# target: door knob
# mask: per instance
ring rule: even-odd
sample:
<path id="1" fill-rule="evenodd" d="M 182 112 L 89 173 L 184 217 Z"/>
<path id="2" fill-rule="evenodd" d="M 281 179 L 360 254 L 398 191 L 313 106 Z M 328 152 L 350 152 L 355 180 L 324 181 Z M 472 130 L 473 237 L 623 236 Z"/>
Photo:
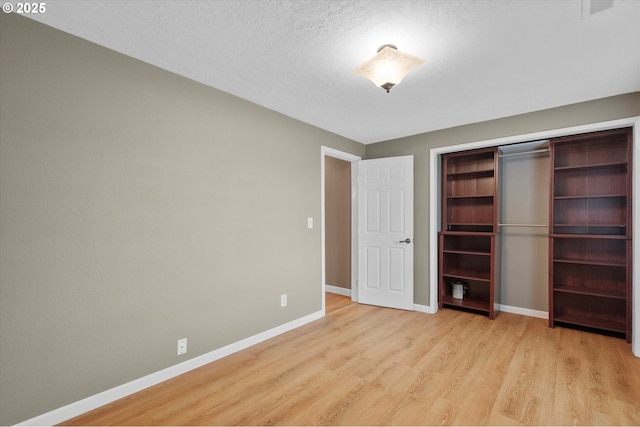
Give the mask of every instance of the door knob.
<path id="1" fill-rule="evenodd" d="M 411 243 L 411 239 L 409 238 L 407 238 L 404 240 L 399 241 L 399 243 Z"/>

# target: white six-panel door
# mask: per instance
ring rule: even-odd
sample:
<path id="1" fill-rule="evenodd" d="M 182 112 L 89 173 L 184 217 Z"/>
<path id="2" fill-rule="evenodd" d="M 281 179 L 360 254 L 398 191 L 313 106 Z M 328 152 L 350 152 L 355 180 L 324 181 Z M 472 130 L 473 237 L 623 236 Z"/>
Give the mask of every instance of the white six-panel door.
<path id="1" fill-rule="evenodd" d="M 389 158 L 358 161 L 358 302 L 362 303 L 409 310 L 413 309 L 413 156 L 402 156 Z"/>

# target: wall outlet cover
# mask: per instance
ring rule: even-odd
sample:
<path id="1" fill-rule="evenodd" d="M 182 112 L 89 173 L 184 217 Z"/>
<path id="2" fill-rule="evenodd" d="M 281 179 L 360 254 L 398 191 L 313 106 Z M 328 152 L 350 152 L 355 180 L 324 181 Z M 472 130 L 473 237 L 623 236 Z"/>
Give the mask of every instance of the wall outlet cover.
<path id="1" fill-rule="evenodd" d="M 182 338 L 184 339 L 179 339 L 177 343 L 177 355 L 181 355 L 186 353 L 187 351 L 187 338 Z"/>

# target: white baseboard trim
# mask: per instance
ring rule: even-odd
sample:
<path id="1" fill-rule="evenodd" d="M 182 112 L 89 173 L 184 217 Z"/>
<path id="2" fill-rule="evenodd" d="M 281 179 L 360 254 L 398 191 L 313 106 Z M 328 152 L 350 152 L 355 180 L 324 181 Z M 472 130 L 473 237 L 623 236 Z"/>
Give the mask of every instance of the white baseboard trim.
<path id="1" fill-rule="evenodd" d="M 54 425 L 92 410 L 182 374 L 252 346 L 316 320 L 324 316 L 323 311 L 319 311 L 263 332 L 186 361 L 113 388 L 22 422 L 16 425 L 36 426 Z"/>
<path id="2" fill-rule="evenodd" d="M 497 304 L 497 310 L 505 312 L 537 318 L 548 319 L 548 312 L 518 307 L 511 306 L 507 305 Z M 423 313 L 434 314 L 438 311 L 434 307 L 416 304 L 414 304 L 414 311 L 425 312 Z"/>
<path id="3" fill-rule="evenodd" d="M 330 285 L 325 284 L 325 291 L 328 292 L 345 296 L 351 296 L 351 289 L 348 289 L 336 286 Z"/>
<path id="4" fill-rule="evenodd" d="M 435 314 L 438 310 L 431 306 L 422 305 L 418 304 L 414 304 L 414 311 L 422 312 L 424 313 L 431 314 Z"/>
<path id="5" fill-rule="evenodd" d="M 549 318 L 548 312 L 524 308 L 505 305 L 499 304 L 498 307 L 499 311 L 502 311 L 510 313 L 539 318 L 545 319 Z"/>

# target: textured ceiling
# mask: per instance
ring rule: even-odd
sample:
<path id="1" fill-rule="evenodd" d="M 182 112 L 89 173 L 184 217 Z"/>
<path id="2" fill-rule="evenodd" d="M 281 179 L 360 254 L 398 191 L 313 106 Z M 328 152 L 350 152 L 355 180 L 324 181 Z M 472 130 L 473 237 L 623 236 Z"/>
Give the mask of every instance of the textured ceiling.
<path id="1" fill-rule="evenodd" d="M 611 8 L 592 14 L 589 9 L 603 0 L 482 1 L 472 0 L 412 1 L 282 1 L 257 0 L 215 1 L 46 1 L 46 13 L 29 17 L 85 39 L 248 100 L 291 117 L 363 143 L 370 143 L 640 90 L 640 0 L 615 0 Z M 389 43 L 426 61 L 388 94 L 351 70 L 373 55 L 379 46 Z"/>

